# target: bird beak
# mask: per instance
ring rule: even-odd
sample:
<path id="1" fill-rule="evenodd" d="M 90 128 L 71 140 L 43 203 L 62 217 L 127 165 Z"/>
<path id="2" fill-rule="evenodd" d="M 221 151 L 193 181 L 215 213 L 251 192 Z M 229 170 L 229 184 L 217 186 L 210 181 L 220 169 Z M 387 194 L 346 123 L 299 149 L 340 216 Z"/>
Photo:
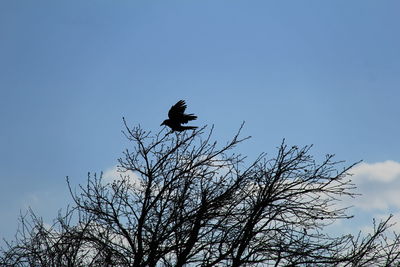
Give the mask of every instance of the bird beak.
<path id="1" fill-rule="evenodd" d="M 164 122 L 159 125 L 161 126 L 166 125 L 164 123 Z"/>

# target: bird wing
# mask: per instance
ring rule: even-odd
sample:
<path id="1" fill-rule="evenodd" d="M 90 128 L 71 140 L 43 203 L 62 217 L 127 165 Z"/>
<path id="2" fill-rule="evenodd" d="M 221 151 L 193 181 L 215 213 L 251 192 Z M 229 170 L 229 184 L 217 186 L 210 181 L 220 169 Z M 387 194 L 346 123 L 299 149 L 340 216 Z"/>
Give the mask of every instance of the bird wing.
<path id="1" fill-rule="evenodd" d="M 181 124 L 185 124 L 189 122 L 187 121 L 198 119 L 196 118 L 198 117 L 193 114 L 184 114 L 184 112 L 186 109 L 186 104 L 184 100 L 181 100 L 171 107 L 168 113 L 168 115 L 169 119 L 175 122 Z"/>
<path id="2" fill-rule="evenodd" d="M 180 122 L 184 114 L 184 112 L 187 106 L 186 105 L 184 100 L 181 100 L 176 103 L 176 104 L 171 107 L 168 113 L 168 115 L 169 119 L 173 120 L 178 121 Z"/>

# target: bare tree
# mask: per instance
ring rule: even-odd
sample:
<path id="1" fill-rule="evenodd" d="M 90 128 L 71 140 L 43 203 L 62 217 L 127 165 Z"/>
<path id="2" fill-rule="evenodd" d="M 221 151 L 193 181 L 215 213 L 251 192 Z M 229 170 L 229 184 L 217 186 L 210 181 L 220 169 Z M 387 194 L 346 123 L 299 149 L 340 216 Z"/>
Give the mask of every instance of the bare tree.
<path id="1" fill-rule="evenodd" d="M 162 131 L 154 135 L 138 127 L 129 128 L 125 122 L 125 135 L 132 144 L 132 150 L 127 149 L 119 161 L 120 178 L 108 183 L 101 176 L 89 175 L 86 185 L 80 187 L 76 193 L 68 183 L 74 203 L 72 211 L 55 221 L 56 227 L 46 228 L 40 220 L 34 217 L 32 227 L 22 224 L 27 233 L 3 250 L 0 262 L 6 266 L 89 266 L 202 266 L 395 266 L 400 264 L 400 236 L 394 233 L 389 239 L 386 233 L 390 226 L 389 219 L 374 224 L 374 232 L 368 236 L 353 235 L 331 236 L 325 231 L 325 227 L 338 220 L 351 218 L 346 209 L 337 205 L 338 199 L 344 196 L 355 196 L 348 172 L 355 164 L 340 168 L 344 163 L 335 161 L 333 155 L 328 155 L 318 163 L 310 154 L 311 146 L 300 147 L 281 144 L 273 158 L 261 153 L 253 162 L 247 164 L 244 156 L 234 153 L 236 146 L 248 138 L 240 138 L 240 131 L 227 143 L 220 148 L 216 142 L 211 141 L 212 129 L 206 134 L 204 129 L 175 133 Z"/>

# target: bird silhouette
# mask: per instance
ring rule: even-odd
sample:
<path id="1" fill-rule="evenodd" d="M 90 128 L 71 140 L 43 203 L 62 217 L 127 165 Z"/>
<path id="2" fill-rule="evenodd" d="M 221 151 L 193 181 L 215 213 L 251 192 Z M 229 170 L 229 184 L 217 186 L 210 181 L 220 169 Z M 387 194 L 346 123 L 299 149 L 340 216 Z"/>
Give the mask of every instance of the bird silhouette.
<path id="1" fill-rule="evenodd" d="M 198 127 L 194 126 L 184 126 L 181 124 L 185 124 L 192 120 L 198 119 L 196 118 L 198 117 L 193 114 L 186 114 L 184 113 L 187 106 L 184 100 L 179 100 L 176 104 L 171 107 L 168 113 L 168 115 L 169 119 L 163 121 L 161 125 L 159 126 L 165 125 L 169 127 L 174 131 L 178 131 L 180 132 L 186 130 L 192 129 L 196 129 Z"/>

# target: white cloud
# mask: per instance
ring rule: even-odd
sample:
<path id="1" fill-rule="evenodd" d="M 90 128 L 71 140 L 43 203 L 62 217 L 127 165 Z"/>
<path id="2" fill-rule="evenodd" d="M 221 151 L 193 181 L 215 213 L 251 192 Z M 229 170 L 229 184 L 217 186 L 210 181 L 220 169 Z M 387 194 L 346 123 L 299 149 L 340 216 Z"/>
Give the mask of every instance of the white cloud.
<path id="1" fill-rule="evenodd" d="M 132 185 L 140 186 L 140 179 L 138 175 L 131 171 L 122 171 L 116 166 L 114 166 L 108 169 L 104 172 L 102 177 L 104 182 L 108 183 L 112 183 L 113 181 L 118 180 L 124 177 L 128 178 Z"/>
<path id="2" fill-rule="evenodd" d="M 359 164 L 350 171 L 355 175 L 357 182 L 362 182 L 366 180 L 383 182 L 387 183 L 392 182 L 396 180 L 400 180 L 400 163 L 394 161 L 388 160 L 389 161 L 373 163 L 372 164 L 364 163 Z"/>
<path id="3" fill-rule="evenodd" d="M 354 174 L 352 179 L 357 188 L 358 193 L 362 194 L 351 201 L 350 205 L 352 205 L 363 210 L 372 211 L 387 211 L 390 209 L 400 209 L 400 163 L 393 161 L 384 161 L 386 162 L 370 163 L 361 163 L 349 171 Z"/>

